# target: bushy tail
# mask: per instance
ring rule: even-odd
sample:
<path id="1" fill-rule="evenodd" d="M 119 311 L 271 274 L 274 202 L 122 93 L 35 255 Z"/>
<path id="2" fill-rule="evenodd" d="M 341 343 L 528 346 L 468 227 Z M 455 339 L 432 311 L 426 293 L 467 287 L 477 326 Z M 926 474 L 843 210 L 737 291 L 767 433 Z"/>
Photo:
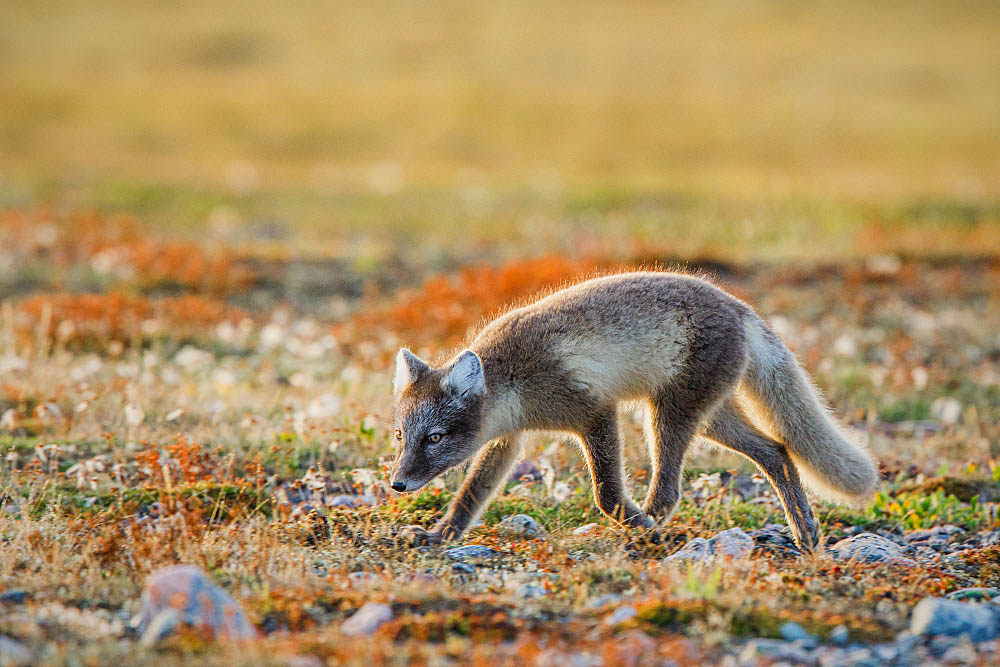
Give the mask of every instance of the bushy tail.
<path id="1" fill-rule="evenodd" d="M 819 495 L 830 499 L 853 504 L 866 502 L 877 486 L 878 476 L 875 464 L 869 453 L 849 440 L 833 419 L 814 385 L 798 364 L 793 354 L 761 320 L 754 318 L 748 321 L 747 330 L 750 351 L 748 368 L 743 378 L 742 389 L 756 406 L 761 426 L 786 446 L 805 484 Z"/>

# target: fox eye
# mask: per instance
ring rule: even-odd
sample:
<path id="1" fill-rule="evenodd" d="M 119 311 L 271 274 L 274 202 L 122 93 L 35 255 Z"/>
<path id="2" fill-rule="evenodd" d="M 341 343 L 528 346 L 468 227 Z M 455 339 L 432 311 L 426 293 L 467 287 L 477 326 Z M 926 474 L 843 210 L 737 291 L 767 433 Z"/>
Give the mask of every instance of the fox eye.
<path id="1" fill-rule="evenodd" d="M 402 441 L 403 437 L 403 434 L 401 429 L 396 429 L 395 432 L 395 437 L 397 441 Z"/>
<path id="2" fill-rule="evenodd" d="M 440 441 L 442 437 L 440 433 L 432 433 L 428 435 L 428 440 L 432 443 L 436 443 Z"/>

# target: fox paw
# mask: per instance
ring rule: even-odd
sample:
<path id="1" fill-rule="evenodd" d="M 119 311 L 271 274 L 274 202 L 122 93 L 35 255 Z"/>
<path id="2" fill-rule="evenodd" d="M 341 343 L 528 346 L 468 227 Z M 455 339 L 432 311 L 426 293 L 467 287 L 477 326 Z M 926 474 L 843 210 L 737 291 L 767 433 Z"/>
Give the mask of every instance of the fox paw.
<path id="1" fill-rule="evenodd" d="M 439 545 L 442 541 L 442 537 L 441 533 L 433 531 L 429 531 L 420 526 L 412 525 L 403 527 L 398 535 L 410 544 L 415 546 L 420 545 Z"/>

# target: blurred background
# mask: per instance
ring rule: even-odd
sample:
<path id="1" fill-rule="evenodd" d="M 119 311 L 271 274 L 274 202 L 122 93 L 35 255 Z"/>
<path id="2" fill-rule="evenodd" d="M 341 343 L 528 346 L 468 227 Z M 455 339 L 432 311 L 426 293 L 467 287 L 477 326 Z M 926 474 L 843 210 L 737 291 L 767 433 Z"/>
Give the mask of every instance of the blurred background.
<path id="1" fill-rule="evenodd" d="M 129 212 L 142 224 L 190 238 L 295 254 L 349 256 L 363 264 L 391 257 L 439 269 L 476 258 L 495 259 L 543 252 L 635 254 L 638 246 L 674 256 L 740 260 L 835 260 L 861 253 L 996 254 L 1000 247 L 998 188 L 1000 184 L 1000 8 L 996 2 L 790 2 L 775 0 L 696 2 L 509 1 L 489 3 L 401 1 L 273 3 L 129 0 L 3 0 L 0 11 L 0 205 L 23 210 Z"/>

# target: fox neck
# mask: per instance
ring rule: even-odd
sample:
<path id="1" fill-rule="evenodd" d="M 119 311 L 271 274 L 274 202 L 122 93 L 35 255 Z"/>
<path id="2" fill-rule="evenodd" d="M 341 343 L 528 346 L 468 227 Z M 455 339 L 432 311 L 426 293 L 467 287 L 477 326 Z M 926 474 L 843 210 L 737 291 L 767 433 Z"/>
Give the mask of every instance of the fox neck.
<path id="1" fill-rule="evenodd" d="M 483 444 L 504 435 L 512 433 L 523 429 L 523 412 L 520 396 L 514 388 L 507 386 L 500 382 L 492 382 L 488 368 L 484 368 L 487 382 L 487 391 L 482 420 L 477 439 Z"/>

